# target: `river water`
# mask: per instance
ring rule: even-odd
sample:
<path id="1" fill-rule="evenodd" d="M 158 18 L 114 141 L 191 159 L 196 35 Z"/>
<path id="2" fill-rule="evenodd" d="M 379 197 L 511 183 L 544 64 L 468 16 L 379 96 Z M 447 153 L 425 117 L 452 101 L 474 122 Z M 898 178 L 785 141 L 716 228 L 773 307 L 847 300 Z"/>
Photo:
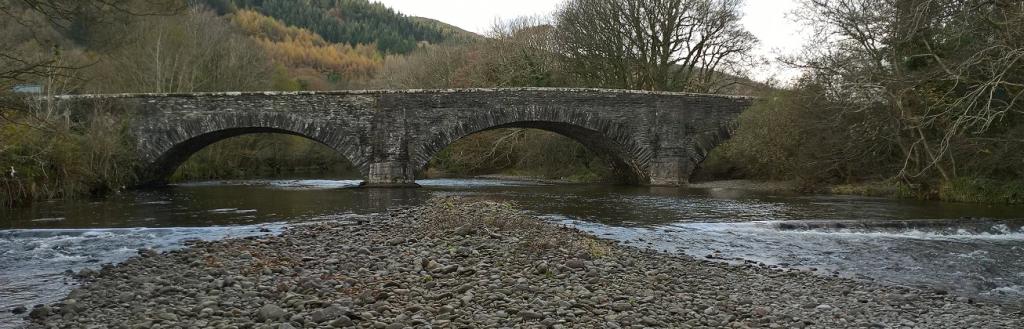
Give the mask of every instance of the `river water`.
<path id="1" fill-rule="evenodd" d="M 64 273 L 119 262 L 135 255 L 139 248 L 170 250 L 183 247 L 189 240 L 210 240 L 276 233 L 294 222 L 343 219 L 381 212 L 390 207 L 416 205 L 434 196 L 454 195 L 512 202 L 554 222 L 571 225 L 626 244 L 730 262 L 760 262 L 768 265 L 805 269 L 818 273 L 947 291 L 977 300 L 1000 303 L 1017 308 L 1024 306 L 1024 207 L 901 201 L 862 197 L 776 195 L 725 189 L 692 189 L 590 185 L 560 185 L 494 180 L 444 179 L 421 181 L 422 189 L 361 189 L 355 180 L 250 180 L 183 184 L 160 190 L 128 192 L 98 201 L 52 202 L 25 209 L 0 210 L 0 314 L 0 327 L 16 326 L 20 317 L 8 312 L 15 306 L 54 302 L 64 296 L 76 283 Z"/>

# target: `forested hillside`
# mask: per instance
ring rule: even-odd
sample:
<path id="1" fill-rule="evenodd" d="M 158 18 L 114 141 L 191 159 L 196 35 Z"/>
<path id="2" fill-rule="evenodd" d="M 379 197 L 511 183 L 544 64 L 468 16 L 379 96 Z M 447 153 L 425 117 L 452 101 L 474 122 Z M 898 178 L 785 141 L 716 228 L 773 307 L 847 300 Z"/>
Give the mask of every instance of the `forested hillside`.
<path id="1" fill-rule="evenodd" d="M 373 44 L 358 44 L 354 45 L 330 43 L 317 34 L 305 29 L 287 25 L 280 21 L 251 10 L 238 10 L 228 16 L 232 23 L 240 28 L 258 44 L 270 58 L 279 72 L 275 78 L 273 88 L 279 90 L 316 90 L 343 89 L 347 87 L 356 87 L 371 79 L 383 64 L 383 56 Z"/>
<path id="2" fill-rule="evenodd" d="M 205 0 L 210 7 L 214 8 L 221 14 L 229 14 L 241 9 L 249 9 L 280 20 L 286 24 L 307 29 L 321 36 L 326 40 L 333 43 L 347 44 L 351 46 L 374 44 L 384 53 L 393 54 L 406 54 L 416 49 L 421 42 L 435 44 L 467 37 L 464 33 L 438 24 L 416 19 L 411 19 L 379 3 L 371 3 L 364 0 Z"/>

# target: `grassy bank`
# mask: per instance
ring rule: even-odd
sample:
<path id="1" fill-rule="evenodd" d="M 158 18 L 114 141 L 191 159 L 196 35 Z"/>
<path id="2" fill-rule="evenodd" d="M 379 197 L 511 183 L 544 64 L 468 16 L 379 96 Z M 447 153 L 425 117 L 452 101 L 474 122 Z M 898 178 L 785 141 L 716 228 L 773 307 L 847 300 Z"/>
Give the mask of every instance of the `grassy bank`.
<path id="1" fill-rule="evenodd" d="M 1019 180 L 1001 181 L 989 179 L 973 178 L 959 178 L 940 186 L 937 191 L 938 199 L 946 201 L 976 203 L 994 203 L 1017 204 L 1024 204 L 1024 180 Z"/>
<path id="2" fill-rule="evenodd" d="M 959 178 L 933 186 L 912 186 L 892 181 L 881 181 L 839 185 L 829 187 L 828 192 L 835 194 L 888 197 L 908 199 L 933 200 L 951 202 L 997 204 L 1024 204 L 1024 181 L 1018 180 L 1002 181 L 980 178 Z"/>

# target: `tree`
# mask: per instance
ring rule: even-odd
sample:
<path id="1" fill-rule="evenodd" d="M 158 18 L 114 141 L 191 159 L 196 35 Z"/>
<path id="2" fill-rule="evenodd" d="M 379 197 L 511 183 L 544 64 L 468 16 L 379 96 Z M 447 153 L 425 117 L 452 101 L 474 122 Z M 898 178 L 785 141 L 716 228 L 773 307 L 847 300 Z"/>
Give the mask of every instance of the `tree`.
<path id="1" fill-rule="evenodd" d="M 888 119 L 886 125 L 872 129 L 900 148 L 902 167 L 896 175 L 908 181 L 926 181 L 933 174 L 948 182 L 963 174 L 978 153 L 1004 148 L 1006 144 L 1022 144 L 1019 138 L 1008 138 L 1021 124 L 1021 116 L 1024 112 L 1024 8 L 1019 1 L 997 0 L 806 0 L 800 18 L 816 29 L 815 46 L 796 63 L 828 83 L 824 93 L 839 111 L 850 112 L 873 111 Z"/>
<path id="2" fill-rule="evenodd" d="M 379 3 L 361 0 L 300 1 L 288 0 L 205 0 L 205 2 L 220 8 L 236 8 L 251 9 L 280 20 L 289 25 L 305 28 L 316 33 L 332 43 L 347 44 L 354 47 L 361 44 L 376 44 L 381 51 L 388 54 L 407 54 L 415 50 L 421 42 L 434 44 L 465 39 L 464 33 L 436 23 L 405 16 Z"/>
<path id="3" fill-rule="evenodd" d="M 420 88 L 429 89 L 485 87 L 489 84 L 483 77 L 480 60 L 480 51 L 477 46 L 469 45 L 442 44 L 425 46 L 408 55 L 391 55 L 386 57 L 382 68 L 378 75 L 375 84 L 383 88 L 394 89 L 415 89 Z"/>
<path id="4" fill-rule="evenodd" d="M 77 70 L 90 64 L 76 53 L 74 42 L 87 39 L 84 26 L 87 21 L 91 26 L 114 25 L 128 21 L 131 17 L 161 15 L 179 10 L 185 4 L 180 0 L 0 0 L 0 25 L 5 33 L 0 38 L 0 113 L 0 119 L 11 121 L 16 113 L 23 113 L 29 110 L 23 96 L 12 92 L 14 85 L 29 84 L 45 85 L 45 80 L 51 80 L 59 77 L 63 80 L 75 77 Z"/>
<path id="5" fill-rule="evenodd" d="M 555 28 L 549 21 L 535 17 L 521 17 L 494 23 L 488 35 L 489 39 L 481 43 L 483 56 L 488 62 L 485 74 L 492 87 L 546 87 L 563 86 L 567 84 L 561 59 L 557 54 Z"/>
<path id="6" fill-rule="evenodd" d="M 984 0 L 804 0 L 797 17 L 815 32 L 808 48 L 800 55 L 786 60 L 806 72 L 789 90 L 774 93 L 741 116 L 735 137 L 716 153 L 716 161 L 763 178 L 801 179 L 808 183 L 853 183 L 865 180 L 894 179 L 920 195 L 960 201 L 1019 202 L 1024 181 L 1024 155 L 1019 151 L 1024 144 L 1024 8 L 1020 1 Z"/>
<path id="7" fill-rule="evenodd" d="M 190 8 L 184 15 L 170 16 L 144 17 L 127 26 L 123 32 L 127 42 L 119 49 L 106 56 L 92 70 L 96 80 L 91 88 L 97 92 L 156 92 L 161 93 L 184 92 L 266 90 L 270 85 L 273 68 L 265 54 L 253 41 L 232 28 L 230 24 L 210 11 L 198 8 Z"/>
<path id="8" fill-rule="evenodd" d="M 749 54 L 757 42 L 756 38 L 742 27 L 739 21 L 741 0 L 569 0 L 556 14 L 558 39 L 561 54 L 566 57 L 568 70 L 578 78 L 581 84 L 602 87 L 653 90 L 681 90 L 699 92 L 715 92 L 737 81 L 722 73 L 740 73 L 741 63 L 748 59 Z"/>
<path id="9" fill-rule="evenodd" d="M 4 32 L 0 39 L 0 157 L 0 163 L 11 169 L 11 174 L 0 177 L 0 205 L 12 205 L 37 199 L 86 194 L 100 194 L 120 188 L 133 178 L 132 159 L 120 116 L 114 114 L 124 109 L 102 106 L 86 109 L 73 109 L 54 99 L 54 95 L 81 91 L 81 69 L 95 62 L 82 46 L 94 40 L 86 27 L 113 26 L 132 17 L 162 13 L 175 7 L 180 1 L 88 0 L 0 0 L 0 25 Z M 41 94 L 16 92 L 12 87 L 21 84 L 39 86 Z"/>
<path id="10" fill-rule="evenodd" d="M 309 89 L 322 89 L 357 86 L 369 80 L 371 76 L 379 70 L 383 63 L 383 57 L 373 44 L 351 46 L 347 44 L 333 44 L 326 41 L 321 37 L 306 29 L 286 25 L 279 20 L 265 16 L 251 10 L 240 10 L 231 15 L 231 21 L 252 37 L 277 65 L 281 65 Z"/>

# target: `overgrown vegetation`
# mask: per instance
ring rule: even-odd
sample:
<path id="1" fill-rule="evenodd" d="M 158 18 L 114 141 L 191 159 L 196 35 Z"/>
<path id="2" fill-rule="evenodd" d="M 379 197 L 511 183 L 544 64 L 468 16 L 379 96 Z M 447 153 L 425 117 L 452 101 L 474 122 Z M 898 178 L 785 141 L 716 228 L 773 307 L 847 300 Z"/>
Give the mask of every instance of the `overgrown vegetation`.
<path id="1" fill-rule="evenodd" d="M 122 189 L 133 182 L 136 174 L 133 147 L 130 143 L 126 124 L 127 112 L 114 108 L 74 109 L 65 108 L 58 102 L 30 102 L 27 113 L 20 113 L 8 118 L 19 123 L 0 125 L 0 162 L 6 165 L 3 169 L 4 177 L 0 179 L 0 206 L 15 206 L 32 200 L 84 196 L 99 196 Z"/>
<path id="2" fill-rule="evenodd" d="M 71 108 L 52 96 L 80 89 L 85 85 L 78 77 L 80 70 L 94 60 L 92 54 L 79 45 L 88 42 L 100 42 L 89 35 L 90 30 L 113 27 L 115 21 L 132 13 L 141 14 L 172 10 L 174 3 L 153 1 L 144 7 L 133 1 L 110 1 L 100 2 L 56 1 L 25 2 L 0 0 L 0 24 L 5 32 L 0 36 L 3 45 L 0 49 L 0 164 L 3 168 L 0 180 L 0 206 L 18 205 L 38 199 L 100 195 L 117 190 L 133 181 L 135 173 L 129 139 L 126 134 L 124 121 L 130 117 L 123 109 L 101 106 L 89 109 Z M 39 94 L 20 94 L 14 92 L 20 88 L 36 89 L 22 84 L 38 84 L 44 86 Z"/>
<path id="3" fill-rule="evenodd" d="M 1024 97 L 1024 8 L 1019 1 L 941 0 L 882 1 L 868 0 L 805 1 L 799 17 L 817 32 L 813 44 L 803 55 L 788 61 L 806 69 L 806 74 L 791 88 L 772 95 L 741 118 L 737 136 L 711 158 L 717 172 L 728 175 L 772 179 L 797 179 L 810 186 L 878 181 L 891 181 L 897 194 L 954 201 L 1023 203 L 1021 180 L 1024 176 Z"/>

